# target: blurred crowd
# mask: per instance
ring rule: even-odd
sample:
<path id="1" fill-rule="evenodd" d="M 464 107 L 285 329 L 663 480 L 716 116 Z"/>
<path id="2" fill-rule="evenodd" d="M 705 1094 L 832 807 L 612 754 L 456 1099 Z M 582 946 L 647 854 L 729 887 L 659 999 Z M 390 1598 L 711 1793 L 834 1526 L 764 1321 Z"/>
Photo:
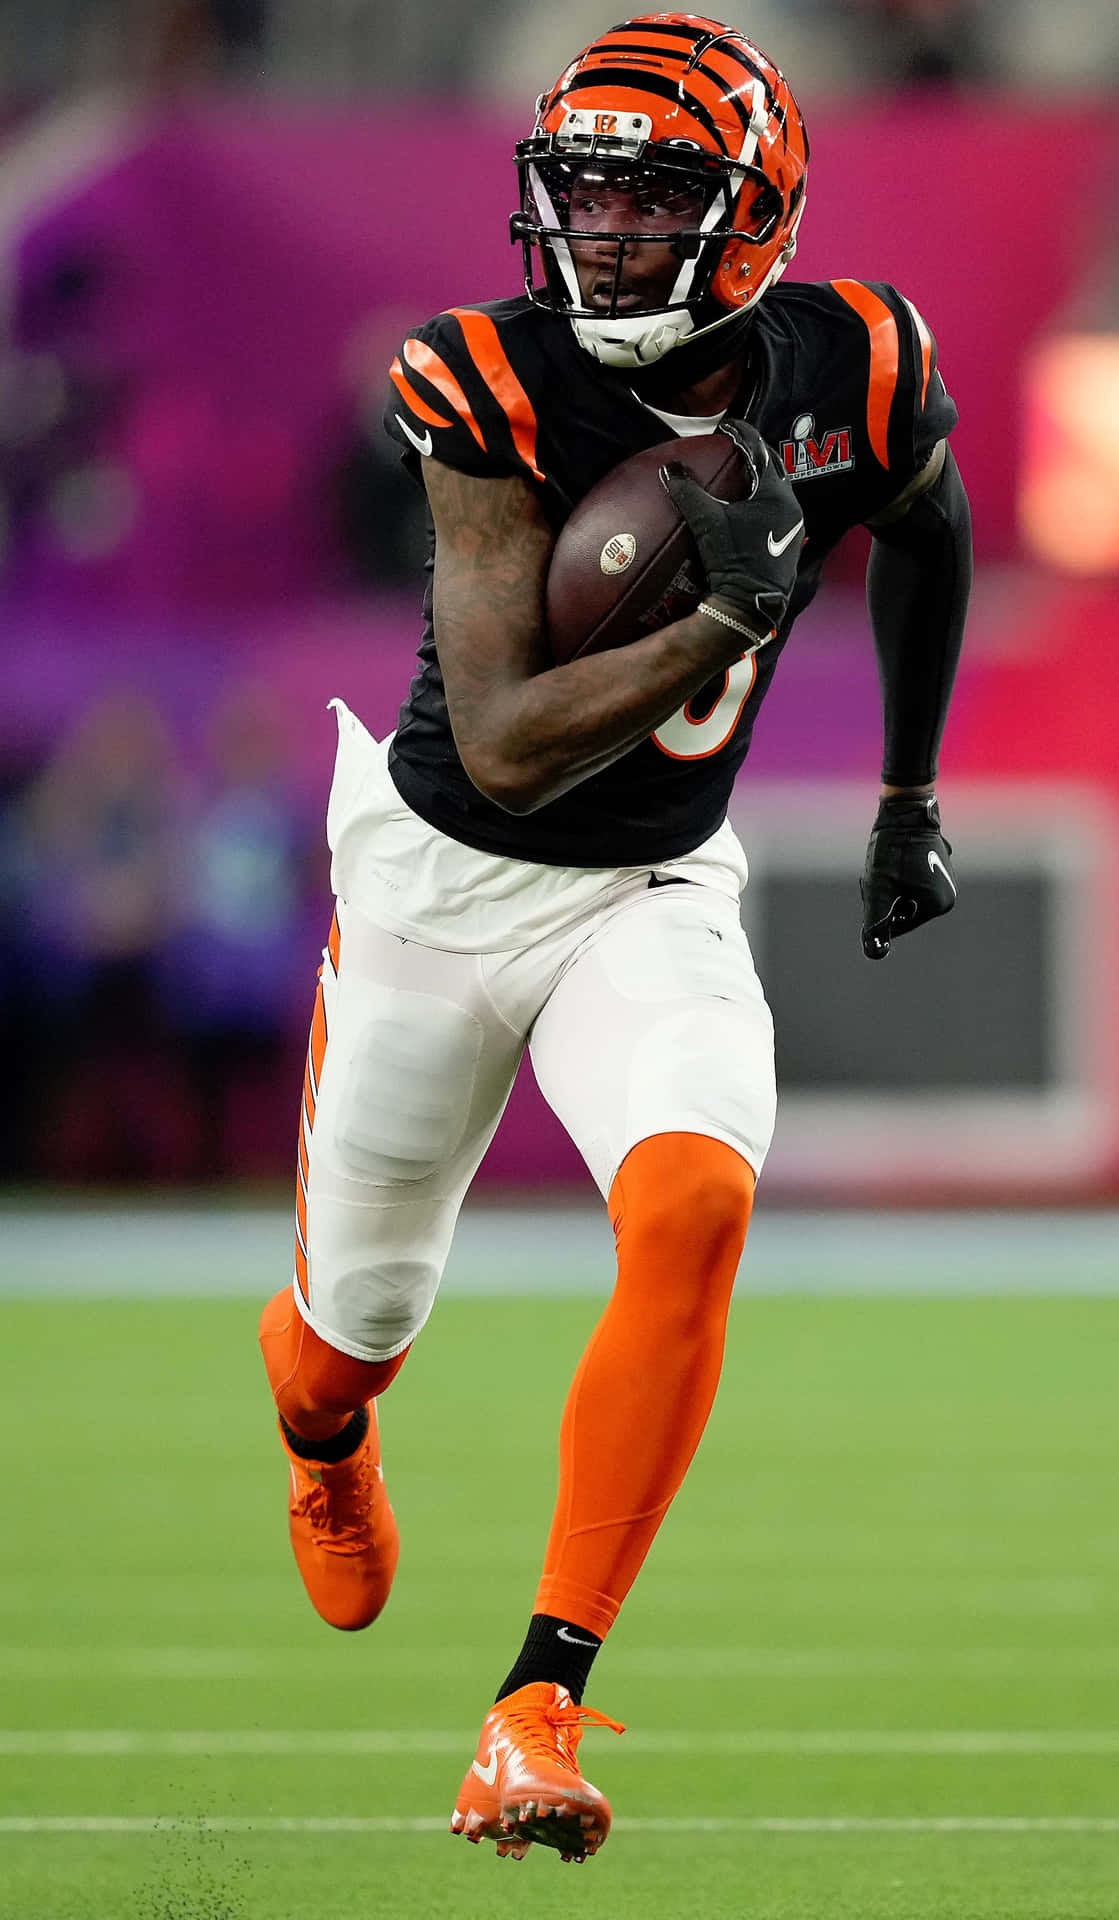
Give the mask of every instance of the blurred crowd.
<path id="1" fill-rule="evenodd" d="M 701 8 L 747 33 L 785 69 L 801 102 L 843 94 L 986 85 L 1031 89 L 1087 83 L 1100 88 L 1119 77 L 1119 14 L 1112 0 L 1071 0 L 1059 10 L 1043 0 L 747 0 Z M 537 3 L 491 8 L 477 35 L 468 85 L 479 94 L 491 91 L 513 102 L 531 101 L 543 77 L 551 78 L 579 46 L 593 39 L 609 21 L 600 0 L 573 0 L 560 9 Z M 608 16 L 625 18 L 624 7 Z"/>
<path id="2" fill-rule="evenodd" d="M 524 105 L 578 48 L 625 13 L 598 0 L 571 0 L 559 9 L 546 0 L 416 0 L 412 6 L 389 5 L 383 0 L 34 0 L 0 0 L 0 95 L 8 107 L 80 86 L 122 81 L 156 85 L 187 76 L 228 77 L 290 91 L 460 95 Z M 1119 77 L 1119 13 L 1112 0 L 1068 0 L 1058 9 L 1048 0 L 749 0 L 730 0 L 714 11 L 777 56 L 805 97 L 828 92 L 979 83 L 1047 89 L 1081 83 L 1107 87 Z"/>
<path id="3" fill-rule="evenodd" d="M 313 980 L 307 968 L 330 914 L 320 821 L 304 813 L 290 783 L 288 720 L 259 683 L 241 680 L 216 705 L 191 753 L 183 749 L 158 701 L 132 682 L 108 689 L 85 705 L 45 759 L 12 759 L 0 771 L 0 1016 L 10 1091 L 0 1118 L 0 1163 L 9 1179 L 152 1182 L 283 1175 L 292 1163 L 296 1098 Z"/>

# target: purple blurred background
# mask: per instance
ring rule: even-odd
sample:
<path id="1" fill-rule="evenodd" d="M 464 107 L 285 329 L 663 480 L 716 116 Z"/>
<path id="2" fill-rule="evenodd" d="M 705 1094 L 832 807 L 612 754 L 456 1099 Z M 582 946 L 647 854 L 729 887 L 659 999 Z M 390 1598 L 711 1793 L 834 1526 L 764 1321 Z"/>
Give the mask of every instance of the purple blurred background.
<path id="1" fill-rule="evenodd" d="M 0 341 L 4 703 L 0 721 L 3 1034 L 15 1082 L 3 1139 L 9 1181 L 251 1181 L 288 1175 L 306 1017 L 330 907 L 323 821 L 335 736 L 326 700 L 341 692 L 377 733 L 392 727 L 418 639 L 420 509 L 378 427 L 387 367 L 404 329 L 442 307 L 516 292 L 519 259 L 506 240 L 521 114 L 462 102 L 423 116 L 419 153 L 416 109 L 194 93 L 169 99 L 119 97 L 54 116 L 46 171 L 19 172 L 23 122 L 7 136 L 17 164 L 0 222 L 8 269 L 7 329 Z M 943 768 L 955 780 L 1075 781 L 1113 815 L 1119 807 L 1119 550 L 1058 571 L 1021 518 L 1025 490 L 1050 485 L 1054 448 L 1083 474 L 1082 445 L 1099 446 L 1108 473 L 1119 441 L 1119 387 L 1102 389 L 1072 450 L 1033 369 L 1049 348 L 1115 334 L 1101 208 L 1117 204 L 1119 129 L 1113 100 L 1077 103 L 1075 173 L 1055 196 L 1046 108 L 1034 100 L 922 93 L 865 104 L 814 102 L 812 176 L 797 274 L 894 280 L 929 318 L 962 419 L 955 443 L 973 497 L 980 568 L 972 633 Z M 862 544 L 855 538 L 784 658 L 746 779 L 877 779 L 874 669 L 861 600 Z M 584 1180 L 573 1150 L 528 1085 L 482 1173 L 490 1182 Z M 1097 936 L 1117 958 L 1115 881 L 1099 906 Z M 1119 1127 L 1102 1187 L 1119 1187 Z M 1114 1027 L 1099 1038 L 1119 1090 Z"/>

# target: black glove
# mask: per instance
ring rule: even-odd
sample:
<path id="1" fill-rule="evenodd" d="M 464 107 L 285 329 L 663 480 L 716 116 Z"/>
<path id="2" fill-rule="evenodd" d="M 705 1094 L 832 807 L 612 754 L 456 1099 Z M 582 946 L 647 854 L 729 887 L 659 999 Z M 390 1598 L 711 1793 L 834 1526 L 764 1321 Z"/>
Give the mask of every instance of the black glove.
<path id="1" fill-rule="evenodd" d="M 860 888 L 863 904 L 862 946 L 866 957 L 879 960 L 889 953 L 891 940 L 952 909 L 956 901 L 957 889 L 950 863 L 951 847 L 942 834 L 936 797 L 899 797 L 881 799 L 869 843 Z"/>
<path id="2" fill-rule="evenodd" d="M 724 504 L 702 488 L 678 461 L 661 466 L 660 479 L 673 503 L 692 532 L 708 582 L 707 594 L 762 641 L 773 637 L 783 618 L 796 576 L 805 523 L 791 486 L 756 429 L 746 421 L 724 421 L 720 429 L 731 437 L 743 456 L 750 482 L 745 499 Z"/>

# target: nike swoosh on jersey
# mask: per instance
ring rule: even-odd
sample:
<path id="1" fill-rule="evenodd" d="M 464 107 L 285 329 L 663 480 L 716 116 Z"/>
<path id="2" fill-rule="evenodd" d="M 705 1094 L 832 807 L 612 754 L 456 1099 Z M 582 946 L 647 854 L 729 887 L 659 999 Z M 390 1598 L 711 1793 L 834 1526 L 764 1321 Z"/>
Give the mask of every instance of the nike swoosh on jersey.
<path id="1" fill-rule="evenodd" d="M 799 532 L 803 529 L 804 523 L 802 518 L 793 527 L 780 541 L 775 541 L 772 530 L 767 535 L 767 543 L 770 554 L 778 558 L 788 547 Z"/>
<path id="2" fill-rule="evenodd" d="M 430 430 L 426 430 L 422 436 L 417 435 L 407 422 L 396 412 L 395 417 L 398 424 L 408 439 L 419 454 L 425 457 L 430 456 L 433 450 L 433 442 Z"/>
<path id="3" fill-rule="evenodd" d="M 929 850 L 927 854 L 927 861 L 931 872 L 939 871 L 951 887 L 954 898 L 959 894 L 956 884 L 949 873 L 939 855 L 934 850 Z"/>
<path id="4" fill-rule="evenodd" d="M 492 1747 L 488 1763 L 484 1767 L 476 1758 L 472 1763 L 472 1769 L 487 1786 L 493 1786 L 496 1779 L 498 1760 L 496 1747 Z"/>

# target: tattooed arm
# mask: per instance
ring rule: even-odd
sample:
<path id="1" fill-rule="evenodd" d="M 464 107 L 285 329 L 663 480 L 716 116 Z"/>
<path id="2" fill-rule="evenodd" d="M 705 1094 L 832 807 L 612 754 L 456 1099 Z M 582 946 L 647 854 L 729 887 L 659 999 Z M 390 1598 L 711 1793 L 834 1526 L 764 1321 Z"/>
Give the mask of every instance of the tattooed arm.
<path id="1" fill-rule="evenodd" d="M 469 477 L 427 457 L 422 468 L 436 531 L 434 594 L 435 637 L 456 744 L 468 775 L 484 794 L 512 813 L 528 813 L 600 770 L 645 738 L 712 677 L 741 656 L 742 637 L 700 616 L 691 616 L 627 646 L 557 666 L 550 660 L 545 633 L 544 587 L 555 538 L 532 488 L 524 480 Z"/>

